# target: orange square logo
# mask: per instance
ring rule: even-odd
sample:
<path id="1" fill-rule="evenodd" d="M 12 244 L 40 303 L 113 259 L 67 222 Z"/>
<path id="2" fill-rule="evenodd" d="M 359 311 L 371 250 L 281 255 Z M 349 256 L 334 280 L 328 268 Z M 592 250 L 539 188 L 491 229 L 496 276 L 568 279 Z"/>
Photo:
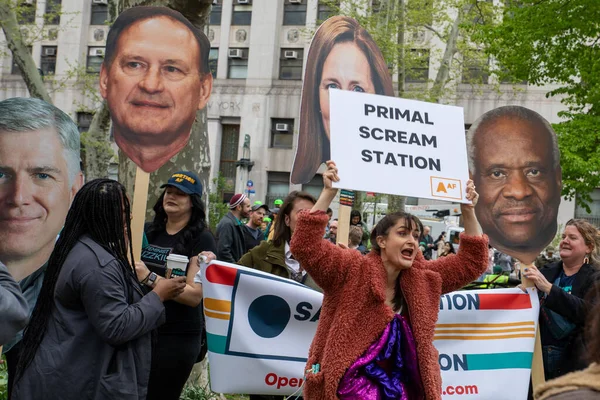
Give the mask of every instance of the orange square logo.
<path id="1" fill-rule="evenodd" d="M 436 177 L 430 177 L 431 191 L 432 196 L 445 199 L 462 200 L 462 184 L 460 180 L 448 178 Z"/>

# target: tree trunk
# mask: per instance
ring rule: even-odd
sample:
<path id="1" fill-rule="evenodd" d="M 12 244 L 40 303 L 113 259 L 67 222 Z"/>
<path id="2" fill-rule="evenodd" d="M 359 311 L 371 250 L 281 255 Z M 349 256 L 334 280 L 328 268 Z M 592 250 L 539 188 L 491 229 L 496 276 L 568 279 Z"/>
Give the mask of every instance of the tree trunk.
<path id="1" fill-rule="evenodd" d="M 460 26 L 462 22 L 462 18 L 465 13 L 468 13 L 473 6 L 470 6 L 464 10 L 459 10 L 455 20 L 454 20 L 446 45 L 443 57 L 434 82 L 431 93 L 432 93 L 432 102 L 440 102 L 444 88 L 449 79 L 451 63 L 453 58 L 457 51 L 457 46 L 456 46 L 460 31 Z"/>
<path id="2" fill-rule="evenodd" d="M 23 40 L 14 7 L 18 7 L 16 1 L 6 0 L 0 0 L 0 25 L 4 32 L 8 47 L 12 53 L 13 59 L 19 67 L 23 79 L 31 97 L 38 98 L 52 104 L 52 101 L 45 86 L 32 56 Z"/>
<path id="3" fill-rule="evenodd" d="M 84 171 L 87 181 L 98 178 L 108 178 L 108 168 L 113 157 L 114 153 L 110 145 L 109 137 L 110 117 L 110 113 L 106 101 L 102 101 L 100 108 L 95 113 L 87 133 L 82 134 L 82 148 L 85 152 L 84 167 Z"/>
<path id="4" fill-rule="evenodd" d="M 363 208 L 363 199 L 366 194 L 364 193 L 366 192 L 358 191 L 354 191 L 354 202 L 352 208 L 354 210 L 358 210 L 361 214 L 362 216 Z"/>
<path id="5" fill-rule="evenodd" d="M 207 192 L 209 187 L 210 167 L 210 157 L 206 110 L 201 110 L 196 113 L 196 120 L 193 125 L 190 139 L 187 146 L 159 169 L 150 175 L 150 181 L 146 217 L 147 221 L 153 217 L 152 208 L 161 192 L 160 186 L 165 183 L 173 173 L 182 170 L 194 171 L 198 174 L 204 189 L 203 198 L 206 203 L 208 199 Z M 118 7 L 119 12 L 127 8 L 140 5 L 161 6 L 167 6 L 180 12 L 195 26 L 200 30 L 204 29 L 212 4 L 212 0 L 199 0 L 195 1 L 181 0 L 122 0 Z M 126 186 L 128 192 L 132 197 L 136 169 L 136 165 L 119 151 L 119 181 Z"/>
<path id="6" fill-rule="evenodd" d="M 388 195 L 388 204 L 387 213 L 389 214 L 395 212 L 405 212 L 406 198 L 405 196 L 392 195 Z"/>
<path id="7" fill-rule="evenodd" d="M 405 90 L 405 22 L 404 24 L 405 19 L 404 0 L 398 0 L 397 12 L 399 24 L 397 28 L 398 30 L 397 34 L 398 48 L 397 64 L 398 68 L 398 84 L 397 82 L 398 97 L 402 98 L 404 94 Z"/>

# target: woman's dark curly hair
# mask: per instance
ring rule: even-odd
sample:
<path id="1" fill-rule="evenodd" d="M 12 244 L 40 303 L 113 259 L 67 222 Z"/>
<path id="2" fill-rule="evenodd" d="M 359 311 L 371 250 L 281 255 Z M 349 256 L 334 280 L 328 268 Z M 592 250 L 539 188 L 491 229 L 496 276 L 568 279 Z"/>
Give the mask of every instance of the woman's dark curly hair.
<path id="1" fill-rule="evenodd" d="M 174 247 L 172 252 L 175 254 L 186 254 L 187 245 L 193 241 L 206 227 L 206 215 L 205 206 L 199 194 L 192 194 L 190 196 L 192 205 L 190 218 L 180 237 L 178 242 Z M 159 234 L 165 231 L 168 218 L 163 206 L 164 197 L 167 189 L 165 189 L 160 196 L 153 207 L 155 214 L 154 221 L 146 228 L 146 236 L 150 244 Z"/>

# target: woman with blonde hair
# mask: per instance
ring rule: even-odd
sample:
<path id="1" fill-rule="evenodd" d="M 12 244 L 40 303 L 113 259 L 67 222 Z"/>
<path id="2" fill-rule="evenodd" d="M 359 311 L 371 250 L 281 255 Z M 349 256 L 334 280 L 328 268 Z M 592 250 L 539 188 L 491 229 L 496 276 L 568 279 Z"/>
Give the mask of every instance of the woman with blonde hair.
<path id="1" fill-rule="evenodd" d="M 325 21 L 314 35 L 307 59 L 306 70 L 302 95 L 298 148 L 291 174 L 292 183 L 306 183 L 312 179 L 321 164 L 330 158 L 329 103 L 329 89 L 338 89 L 390 96 L 394 96 L 393 84 L 387 64 L 378 46 L 366 30 L 354 19 L 343 16 L 334 16 Z"/>
<path id="2" fill-rule="evenodd" d="M 540 293 L 540 332 L 545 373 L 546 379 L 552 379 L 573 371 L 587 367 L 585 356 L 587 352 L 583 332 L 591 302 L 585 298 L 598 276 L 597 272 L 600 265 L 600 235 L 596 227 L 582 219 L 571 219 L 566 224 L 559 247 L 561 260 L 544 267 L 540 270 L 533 266 L 526 267 L 522 275 L 532 280 Z"/>

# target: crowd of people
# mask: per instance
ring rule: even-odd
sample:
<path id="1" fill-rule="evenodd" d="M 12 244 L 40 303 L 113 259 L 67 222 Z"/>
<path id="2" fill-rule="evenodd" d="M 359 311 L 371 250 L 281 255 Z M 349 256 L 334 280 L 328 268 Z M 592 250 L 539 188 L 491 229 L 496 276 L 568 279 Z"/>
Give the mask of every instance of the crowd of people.
<path id="1" fill-rule="evenodd" d="M 326 365 L 329 370 L 307 375 L 303 391 L 305 398 L 367 398 L 385 386 L 393 398 L 437 398 L 441 374 L 430 334 L 438 313 L 437 296 L 422 297 L 423 292 L 441 294 L 459 289 L 479 276 L 488 268 L 489 256 L 487 237 L 481 233 L 472 205 L 461 205 L 465 229 L 458 254 L 443 254 L 453 252 L 442 234 L 436 241 L 424 238 L 429 232 L 415 216 L 403 213 L 388 214 L 373 228 L 366 242 L 360 219 L 350 220 L 348 245 L 337 245 L 336 239 L 339 221 L 333 220 L 329 206 L 337 191 L 330 184 L 339 178 L 333 161 L 323 176 L 325 186 L 318 200 L 306 192 L 292 191 L 280 205 L 270 241 L 259 224 L 270 211 L 268 205 L 251 204 L 245 194 L 236 194 L 228 203 L 230 211 L 219 223 L 214 236 L 207 227 L 200 180 L 192 171 L 178 171 L 166 182 L 154 206 L 154 219 L 146 224 L 142 261 L 132 264 L 130 205 L 123 185 L 107 179 L 88 181 L 76 194 L 46 267 L 43 282 L 16 359 L 11 357 L 11 399 L 63 398 L 93 398 L 178 399 L 194 364 L 205 357 L 206 345 L 202 307 L 202 284 L 194 281 L 200 256 L 234 263 L 297 281 L 324 293 L 324 306 L 307 365 Z M 571 220 L 566 224 L 559 247 L 560 259 L 551 259 L 551 249 L 544 255 L 550 262 L 539 268 L 531 265 L 521 273 L 539 288 L 541 309 L 540 321 L 544 366 L 547 379 L 598 375 L 598 369 L 590 361 L 598 360 L 597 325 L 598 314 L 589 310 L 598 304 L 597 267 L 600 263 L 600 236 L 597 228 L 582 220 Z M 3 310 L 2 341 L 6 344 L 27 320 L 27 301 L 2 265 Z M 167 264 L 170 254 L 184 255 L 189 260 L 186 276 L 168 279 Z M 537 388 L 543 397 L 558 390 L 559 381 Z M 438 248 L 438 258 L 429 261 L 423 248 L 429 243 Z M 365 372 L 374 369 L 397 375 L 397 379 L 377 378 Z M 405 346 L 393 351 L 394 336 L 406 338 Z M 478 196 L 471 182 L 467 188 L 468 197 L 476 204 Z M 279 399 L 284 397 L 249 394 L 251 399 Z M 369 316 L 368 322 L 351 318 L 348 312 Z M 352 311 L 344 311 L 348 302 L 353 304 Z"/>

